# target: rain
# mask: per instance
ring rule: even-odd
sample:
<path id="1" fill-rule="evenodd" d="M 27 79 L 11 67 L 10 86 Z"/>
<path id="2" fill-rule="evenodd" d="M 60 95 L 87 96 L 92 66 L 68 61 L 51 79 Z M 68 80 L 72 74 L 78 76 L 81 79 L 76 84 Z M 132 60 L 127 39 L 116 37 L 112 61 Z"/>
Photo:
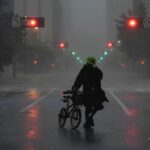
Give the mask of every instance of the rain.
<path id="1" fill-rule="evenodd" d="M 150 86 L 150 50 L 149 40 L 150 38 L 150 0 L 51 0 L 0 0 L 0 119 L 0 150 L 68 150 L 95 150 L 99 149 L 108 150 L 146 150 L 150 148 L 150 133 L 149 128 L 150 124 L 149 117 L 150 110 L 149 106 Z M 101 103 L 104 108 L 97 108 L 96 113 L 92 119 L 92 124 L 87 118 L 86 114 L 87 108 L 85 100 L 85 86 L 92 83 L 96 85 L 91 90 L 97 86 L 105 93 L 100 95 Z M 79 96 L 82 93 L 83 104 L 78 104 L 73 99 L 75 93 Z M 82 77 L 83 70 L 89 65 L 95 69 L 92 76 L 88 71 Z M 74 111 L 80 116 L 74 117 Z M 96 106 L 90 108 L 95 111 Z M 93 96 L 90 101 L 95 101 Z M 100 73 L 96 76 L 96 70 Z M 73 108 L 69 115 L 69 109 Z M 73 122 L 78 122 L 75 126 Z M 71 102 L 72 106 L 68 107 Z"/>

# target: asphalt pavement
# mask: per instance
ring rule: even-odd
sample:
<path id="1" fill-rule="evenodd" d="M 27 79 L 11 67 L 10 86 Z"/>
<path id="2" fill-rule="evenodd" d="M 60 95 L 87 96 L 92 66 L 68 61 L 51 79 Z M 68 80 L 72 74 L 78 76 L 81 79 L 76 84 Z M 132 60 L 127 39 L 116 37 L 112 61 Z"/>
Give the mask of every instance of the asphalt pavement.
<path id="1" fill-rule="evenodd" d="M 60 100 L 61 96 L 59 91 L 63 88 L 69 88 L 72 84 L 76 75 L 74 74 L 67 74 L 58 73 L 60 74 L 42 75 L 32 75 L 20 76 L 15 79 L 4 77 L 0 79 L 0 136 L 0 150 L 77 150 L 95 150 L 99 149 L 108 150 L 149 150 L 150 146 L 150 138 L 149 125 L 150 127 L 149 115 L 150 111 L 149 106 L 149 90 L 150 85 L 149 79 L 130 76 L 120 76 L 113 74 L 105 75 L 102 84 L 111 103 L 105 103 L 105 110 L 97 113 L 94 119 L 95 121 L 95 127 L 91 130 L 84 130 L 83 126 L 84 120 L 84 115 L 82 111 L 83 118 L 81 124 L 77 130 L 70 129 L 69 119 L 63 128 L 59 128 L 58 123 L 58 112 L 64 105 Z"/>

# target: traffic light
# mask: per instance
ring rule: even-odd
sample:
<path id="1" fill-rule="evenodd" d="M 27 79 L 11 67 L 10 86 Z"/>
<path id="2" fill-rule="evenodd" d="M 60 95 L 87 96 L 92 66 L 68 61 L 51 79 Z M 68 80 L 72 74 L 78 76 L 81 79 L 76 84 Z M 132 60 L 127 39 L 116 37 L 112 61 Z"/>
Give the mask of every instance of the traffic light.
<path id="1" fill-rule="evenodd" d="M 109 54 L 108 53 L 106 50 L 104 53 L 105 56 Z"/>
<path id="2" fill-rule="evenodd" d="M 39 62 L 37 60 L 33 60 L 33 64 L 37 64 Z"/>
<path id="3" fill-rule="evenodd" d="M 139 61 L 141 65 L 144 65 L 145 63 L 145 59 L 140 59 Z"/>
<path id="4" fill-rule="evenodd" d="M 134 29 L 139 28 L 143 28 L 144 26 L 144 18 L 127 18 L 126 23 L 127 28 Z"/>
<path id="5" fill-rule="evenodd" d="M 68 46 L 67 42 L 61 42 L 59 43 L 58 44 L 58 48 L 62 49 L 66 49 Z"/>
<path id="6" fill-rule="evenodd" d="M 112 42 L 108 42 L 107 44 L 107 48 L 111 49 L 112 47 L 113 49 L 113 43 Z"/>
<path id="7" fill-rule="evenodd" d="M 72 55 L 75 55 L 76 54 L 74 50 L 72 53 Z"/>
<path id="8" fill-rule="evenodd" d="M 100 59 L 101 60 L 105 59 L 101 56 Z"/>
<path id="9" fill-rule="evenodd" d="M 21 27 L 28 28 L 45 27 L 45 24 L 44 17 L 21 17 Z"/>

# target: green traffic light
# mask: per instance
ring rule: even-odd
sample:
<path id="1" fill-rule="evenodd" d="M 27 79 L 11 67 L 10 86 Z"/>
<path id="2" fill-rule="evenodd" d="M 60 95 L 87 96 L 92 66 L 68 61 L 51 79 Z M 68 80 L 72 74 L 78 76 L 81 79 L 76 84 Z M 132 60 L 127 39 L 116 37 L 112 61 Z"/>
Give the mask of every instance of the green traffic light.
<path id="1" fill-rule="evenodd" d="M 108 55 L 108 51 L 107 53 L 105 50 L 104 55 Z"/>
<path id="2" fill-rule="evenodd" d="M 73 51 L 72 54 L 73 55 L 77 54 Z"/>
<path id="3" fill-rule="evenodd" d="M 103 60 L 105 58 L 101 57 L 100 56 L 100 60 Z"/>
<path id="4" fill-rule="evenodd" d="M 78 58 L 77 56 L 77 60 L 80 60 L 79 56 Z"/>

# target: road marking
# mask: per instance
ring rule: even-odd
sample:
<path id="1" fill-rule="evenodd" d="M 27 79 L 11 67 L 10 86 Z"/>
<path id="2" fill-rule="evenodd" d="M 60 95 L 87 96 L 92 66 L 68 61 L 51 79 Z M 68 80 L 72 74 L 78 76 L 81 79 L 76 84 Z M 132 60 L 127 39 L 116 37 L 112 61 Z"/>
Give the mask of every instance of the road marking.
<path id="1" fill-rule="evenodd" d="M 110 94 L 116 101 L 121 107 L 127 115 L 131 116 L 131 114 L 126 105 L 117 97 L 111 89 L 109 89 L 109 92 Z"/>
<path id="2" fill-rule="evenodd" d="M 47 97 L 53 92 L 59 89 L 55 88 L 50 90 L 49 90 L 46 95 L 45 95 L 41 97 L 37 100 L 24 108 L 19 111 L 19 113 L 22 113 L 26 111 L 32 107 L 37 104 L 41 101 L 43 100 Z"/>

